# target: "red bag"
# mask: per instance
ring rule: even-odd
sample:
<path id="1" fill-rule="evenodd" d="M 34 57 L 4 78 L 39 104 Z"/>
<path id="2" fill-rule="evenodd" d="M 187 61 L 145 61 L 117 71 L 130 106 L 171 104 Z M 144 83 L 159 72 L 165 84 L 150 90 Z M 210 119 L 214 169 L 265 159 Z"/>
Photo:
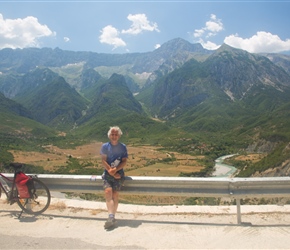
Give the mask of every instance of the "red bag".
<path id="1" fill-rule="evenodd" d="M 28 188 L 27 183 L 30 179 L 30 177 L 26 175 L 22 172 L 21 171 L 16 174 L 16 176 L 15 181 L 18 192 L 20 198 L 30 198 L 30 193 Z"/>

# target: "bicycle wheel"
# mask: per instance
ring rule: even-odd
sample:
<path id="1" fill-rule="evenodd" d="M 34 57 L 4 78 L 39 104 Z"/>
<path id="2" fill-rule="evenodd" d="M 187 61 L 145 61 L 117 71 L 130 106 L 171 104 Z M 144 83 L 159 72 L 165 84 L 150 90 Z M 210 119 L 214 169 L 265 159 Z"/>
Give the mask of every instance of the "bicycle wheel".
<path id="1" fill-rule="evenodd" d="M 42 213 L 48 208 L 50 204 L 51 198 L 50 192 L 46 185 L 43 182 L 36 178 L 32 179 L 34 186 L 32 194 L 32 198 L 21 198 L 17 199 L 17 202 L 20 208 L 25 212 L 29 214 L 31 214 L 38 215 Z M 18 197 L 18 192 L 17 195 Z"/>

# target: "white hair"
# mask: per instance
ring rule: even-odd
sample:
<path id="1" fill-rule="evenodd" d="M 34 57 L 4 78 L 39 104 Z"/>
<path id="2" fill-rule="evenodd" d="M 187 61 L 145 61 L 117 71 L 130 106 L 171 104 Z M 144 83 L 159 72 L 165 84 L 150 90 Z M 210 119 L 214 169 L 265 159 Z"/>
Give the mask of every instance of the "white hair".
<path id="1" fill-rule="evenodd" d="M 112 131 L 113 130 L 117 131 L 119 136 L 121 136 L 123 134 L 121 129 L 117 126 L 113 126 L 112 128 L 111 126 L 108 132 L 108 136 L 109 138 Z"/>

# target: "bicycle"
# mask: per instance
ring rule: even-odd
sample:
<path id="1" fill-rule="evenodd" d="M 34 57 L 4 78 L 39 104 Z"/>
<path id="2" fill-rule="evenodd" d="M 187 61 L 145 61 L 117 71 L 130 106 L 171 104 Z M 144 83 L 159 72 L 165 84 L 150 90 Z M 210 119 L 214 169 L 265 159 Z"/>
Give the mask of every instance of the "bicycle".
<path id="1" fill-rule="evenodd" d="M 51 195 L 49 190 L 47 186 L 35 175 L 27 175 L 20 170 L 24 164 L 20 163 L 11 163 L 4 168 L 8 168 L 12 167 L 14 170 L 14 174 L 13 178 L 10 178 L 1 173 L 0 174 L 0 198 L 2 189 L 6 195 L 8 203 L 11 205 L 16 202 L 22 210 L 18 217 L 19 219 L 24 211 L 28 214 L 38 215 L 46 211 L 50 204 L 51 199 Z M 17 181 L 20 175 L 25 178 L 23 180 L 26 186 Z"/>

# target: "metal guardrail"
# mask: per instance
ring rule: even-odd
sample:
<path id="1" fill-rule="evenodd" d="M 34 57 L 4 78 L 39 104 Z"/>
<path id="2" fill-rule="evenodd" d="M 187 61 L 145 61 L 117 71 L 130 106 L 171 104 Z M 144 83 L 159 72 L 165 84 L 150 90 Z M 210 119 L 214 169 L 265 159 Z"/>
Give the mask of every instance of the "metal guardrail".
<path id="1" fill-rule="evenodd" d="M 240 200 L 246 198 L 264 198 L 290 197 L 290 177 L 269 177 L 247 178 L 205 177 L 207 178 L 197 177 L 144 177 L 140 176 L 132 177 L 127 176 L 121 193 L 157 195 L 170 195 L 181 196 L 202 197 L 225 198 L 229 198 L 236 201 L 237 211 L 237 223 L 241 225 L 241 207 Z M 47 174 L 37 174 L 38 178 L 42 180 L 48 187 L 50 191 L 85 193 L 94 193 L 103 192 L 102 179 L 99 175 L 94 176 L 90 175 L 69 175 Z M 8 177 L 13 177 L 13 174 L 4 174 Z"/>
<path id="2" fill-rule="evenodd" d="M 247 198 L 260 198 L 265 197 L 269 198 L 278 197 L 290 197 L 290 177 L 272 177 L 250 178 L 224 178 L 214 177 L 206 178 L 184 177 L 143 177 L 138 176 L 134 177 L 126 177 L 126 178 L 122 192 L 131 194 L 170 195 L 182 196 L 201 197 L 209 197 L 222 198 L 227 197 L 236 200 L 237 208 L 237 220 L 238 224 L 241 224 L 241 208 L 240 199 Z M 101 176 L 81 175 L 51 175 L 39 174 L 38 177 L 48 186 L 51 191 L 88 193 L 92 193 L 103 192 Z"/>

